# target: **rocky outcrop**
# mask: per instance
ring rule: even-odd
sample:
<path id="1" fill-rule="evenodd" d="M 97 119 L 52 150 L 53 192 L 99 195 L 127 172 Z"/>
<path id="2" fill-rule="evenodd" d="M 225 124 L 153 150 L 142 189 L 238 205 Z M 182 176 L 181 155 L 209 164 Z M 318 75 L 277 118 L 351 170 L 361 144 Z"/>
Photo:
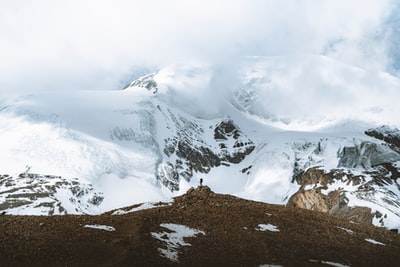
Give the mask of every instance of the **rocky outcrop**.
<path id="1" fill-rule="evenodd" d="M 193 187 L 188 190 L 184 195 L 176 197 L 174 201 L 174 203 L 178 204 L 179 205 L 190 205 L 196 203 L 205 203 L 212 198 L 216 194 L 207 186 L 200 186 L 196 188 Z"/>
<path id="2" fill-rule="evenodd" d="M 7 214 L 17 214 L 36 211 L 34 213 L 40 215 L 60 215 L 82 213 L 88 213 L 91 209 L 100 205 L 103 201 L 103 196 L 101 192 L 96 192 L 91 184 L 83 184 L 77 179 L 70 179 L 52 175 L 44 175 L 25 172 L 16 177 L 8 175 L 0 175 L 0 211 L 6 211 Z"/>
<path id="3" fill-rule="evenodd" d="M 293 173 L 293 181 L 300 185 L 300 189 L 290 197 L 287 205 L 302 208 L 329 213 L 350 220 L 366 224 L 373 224 L 381 226 L 387 226 L 391 220 L 400 216 L 400 201 L 398 197 L 400 190 L 400 164 L 400 131 L 386 126 L 366 131 L 365 134 L 383 141 L 382 143 L 369 140 L 354 140 L 352 146 L 345 146 L 340 148 L 337 153 L 338 163 L 337 168 L 328 170 L 323 169 L 323 161 L 318 162 L 321 149 L 314 144 L 309 145 L 306 143 L 295 149 L 301 153 L 309 155 L 307 161 L 302 162 L 296 158 Z M 391 215 L 392 219 L 386 219 Z M 321 167 L 314 167 L 320 165 Z"/>
<path id="4" fill-rule="evenodd" d="M 357 145 L 349 147 L 345 147 L 339 151 L 339 162 L 338 167 L 355 168 L 361 168 L 368 169 L 377 165 L 390 162 L 394 162 L 400 160 L 400 154 L 394 151 L 385 145 L 365 141 Z"/>
<path id="5" fill-rule="evenodd" d="M 307 209 L 322 212 L 327 212 L 329 211 L 328 207 L 327 202 L 324 197 L 319 190 L 313 189 L 311 190 L 302 190 L 293 195 L 289 200 L 287 204 L 289 206 L 294 206 L 292 207 Z"/>
<path id="6" fill-rule="evenodd" d="M 195 172 L 200 173 L 209 173 L 211 169 L 222 165 L 227 166 L 239 163 L 254 150 L 255 145 L 239 128 L 231 119 L 224 120 L 213 126 L 213 142 L 205 141 L 205 130 L 198 124 L 183 117 L 177 117 L 169 113 L 177 130 L 175 135 L 165 140 L 165 145 L 163 150 L 164 154 L 168 159 L 158 166 L 158 178 L 164 186 L 168 187 L 170 190 L 175 191 L 179 190 L 179 182 L 181 177 L 189 182 Z M 212 143 L 215 143 L 214 147 Z"/>
<path id="7" fill-rule="evenodd" d="M 147 90 L 153 92 L 151 93 L 156 94 L 158 91 L 158 85 L 156 81 L 154 80 L 154 76 L 158 73 L 153 73 L 139 78 L 135 80 L 129 84 L 125 87 L 122 89 L 126 89 L 130 87 L 139 87 L 147 89 Z"/>
<path id="8" fill-rule="evenodd" d="M 399 153 L 400 153 L 400 130 L 394 127 L 385 126 L 381 126 L 381 127 L 369 129 L 364 133 L 367 135 L 383 141 L 387 143 L 392 149 Z"/>
<path id="9" fill-rule="evenodd" d="M 302 186 L 288 201 L 287 205 L 290 206 L 328 213 L 333 215 L 359 223 L 372 224 L 372 221 L 375 215 L 369 207 L 353 207 L 348 205 L 349 201 L 343 188 L 338 188 L 333 190 L 329 190 L 331 184 L 340 181 L 352 186 L 360 186 L 367 181 L 365 177 L 352 174 L 343 170 L 338 169 L 327 172 L 318 168 L 311 168 L 296 177 L 296 181 Z"/>
<path id="10" fill-rule="evenodd" d="M 255 149 L 255 145 L 239 128 L 232 120 L 223 120 L 215 127 L 214 132 L 214 138 L 218 145 L 219 149 L 218 154 L 220 158 L 222 163 L 226 165 L 239 163 L 248 155 Z"/>
<path id="11" fill-rule="evenodd" d="M 347 201 L 346 197 L 342 194 L 341 190 L 337 190 L 333 191 L 328 194 L 324 194 L 318 189 L 313 189 L 309 190 L 304 190 L 300 191 L 295 194 L 289 199 L 288 206 L 294 206 L 292 207 L 307 209 L 315 211 L 328 213 L 336 216 L 342 218 L 355 222 L 366 224 L 372 224 L 372 222 L 374 215 L 372 212 L 371 208 L 365 207 L 350 207 L 347 205 Z"/>
<path id="12" fill-rule="evenodd" d="M 377 215 L 373 213 L 372 212 L 371 208 L 367 207 L 350 207 L 346 205 L 342 206 L 337 206 L 337 208 L 330 210 L 329 213 L 341 218 L 346 219 L 353 222 L 356 222 L 364 224 L 372 224 L 373 217 Z"/>

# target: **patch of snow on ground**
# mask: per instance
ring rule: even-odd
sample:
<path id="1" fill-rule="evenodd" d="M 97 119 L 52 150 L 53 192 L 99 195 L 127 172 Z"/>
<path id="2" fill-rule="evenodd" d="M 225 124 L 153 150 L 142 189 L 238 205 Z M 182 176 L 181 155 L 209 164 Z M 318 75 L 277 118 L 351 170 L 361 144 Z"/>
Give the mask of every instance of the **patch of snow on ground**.
<path id="1" fill-rule="evenodd" d="M 339 263 L 329 261 L 313 260 L 308 260 L 311 262 L 319 263 L 332 266 L 339 267 L 351 267 L 348 265 L 346 265 Z"/>
<path id="2" fill-rule="evenodd" d="M 260 224 L 259 224 L 257 229 L 256 227 L 256 230 L 261 231 L 265 231 L 278 232 L 280 231 L 277 226 L 275 226 L 271 224 Z"/>
<path id="3" fill-rule="evenodd" d="M 262 265 L 258 266 L 260 267 L 282 267 L 282 265 L 268 264 L 264 264 Z"/>
<path id="4" fill-rule="evenodd" d="M 386 246 L 385 244 L 377 241 L 373 239 L 365 239 L 365 241 L 369 242 L 375 245 L 379 245 Z"/>
<path id="5" fill-rule="evenodd" d="M 85 225 L 84 228 L 89 228 L 102 230 L 109 231 L 113 231 L 117 230 L 115 228 L 111 226 L 101 225 L 96 224 L 94 225 Z"/>
<path id="6" fill-rule="evenodd" d="M 352 230 L 344 228 L 337 226 L 337 228 L 345 231 L 349 234 L 353 234 L 354 232 Z"/>
<path id="7" fill-rule="evenodd" d="M 137 211 L 150 209 L 159 207 L 163 207 L 172 205 L 172 202 L 165 203 L 155 202 L 145 202 L 147 203 L 143 203 L 138 206 L 126 211 L 121 209 L 119 209 L 113 212 L 112 215 L 123 215 L 128 213 L 132 213 Z"/>
<path id="8" fill-rule="evenodd" d="M 184 241 L 184 238 L 189 237 L 194 237 L 200 234 L 205 235 L 205 232 L 182 225 L 167 223 L 159 225 L 162 227 L 167 229 L 173 232 L 165 232 L 167 231 L 156 233 L 151 231 L 151 236 L 156 239 L 165 243 L 166 248 L 159 248 L 158 250 L 162 256 L 167 258 L 173 262 L 178 262 L 179 247 L 184 246 L 191 246 L 191 244 Z"/>

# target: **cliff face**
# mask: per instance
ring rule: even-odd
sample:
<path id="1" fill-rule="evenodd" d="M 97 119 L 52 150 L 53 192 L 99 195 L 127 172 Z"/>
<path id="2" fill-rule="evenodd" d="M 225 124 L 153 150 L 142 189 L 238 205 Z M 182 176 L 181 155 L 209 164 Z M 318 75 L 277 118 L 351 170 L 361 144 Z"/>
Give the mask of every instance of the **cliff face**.
<path id="1" fill-rule="evenodd" d="M 163 185 L 174 191 L 179 190 L 180 179 L 185 179 L 188 183 L 196 172 L 205 174 L 209 173 L 211 169 L 222 165 L 228 167 L 233 164 L 238 164 L 244 160 L 255 148 L 254 142 L 247 137 L 231 119 L 223 120 L 205 129 L 201 124 L 194 121 L 190 121 L 183 117 L 177 117 L 171 113 L 167 113 L 170 122 L 167 127 L 174 129 L 174 133 L 164 140 L 165 144 L 163 151 L 164 161 L 158 166 L 158 178 Z"/>
<path id="2" fill-rule="evenodd" d="M 345 147 L 339 151 L 339 162 L 338 167 L 355 168 L 359 168 L 368 169 L 381 164 L 395 162 L 400 160 L 400 154 L 389 147 L 391 146 L 365 141 L 364 141 L 359 144 L 349 147 Z"/>
<path id="3" fill-rule="evenodd" d="M 101 205 L 104 198 L 101 192 L 96 192 L 92 185 L 81 183 L 77 178 L 70 180 L 59 176 L 49 175 L 44 175 L 26 172 L 21 174 L 16 177 L 9 175 L 0 175 L 0 186 L 2 189 L 0 196 L 0 210 L 6 213 L 12 214 L 16 212 L 20 209 L 24 212 L 28 213 L 34 210 L 36 215 L 54 215 L 77 214 L 87 213 Z M 67 198 L 69 202 L 60 202 L 59 198 Z"/>
<path id="4" fill-rule="evenodd" d="M 377 205 L 386 209 L 386 212 L 393 212 L 397 214 L 396 207 L 400 206 L 400 201 L 392 191 L 399 187 L 397 180 L 397 170 L 393 165 L 386 163 L 356 174 L 352 173 L 348 170 L 344 169 L 337 169 L 326 171 L 316 167 L 307 170 L 296 177 L 297 183 L 301 185 L 300 189 L 289 199 L 288 204 L 290 206 L 314 210 L 328 213 L 357 222 L 370 224 L 374 222 L 379 225 L 385 226 L 384 219 L 386 214 L 377 208 L 373 210 L 368 206 L 368 202 L 376 203 Z"/>

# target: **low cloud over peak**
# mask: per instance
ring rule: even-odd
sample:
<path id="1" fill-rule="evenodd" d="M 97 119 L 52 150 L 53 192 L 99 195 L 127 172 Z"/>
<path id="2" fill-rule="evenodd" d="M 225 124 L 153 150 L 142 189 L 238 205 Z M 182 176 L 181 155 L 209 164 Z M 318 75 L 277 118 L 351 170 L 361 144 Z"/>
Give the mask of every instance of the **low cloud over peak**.
<path id="1" fill-rule="evenodd" d="M 397 35 L 391 26 L 397 21 L 394 2 L 389 0 L 353 1 L 335 0 L 321 1 L 271 0 L 267 1 L 255 0 L 222 1 L 196 0 L 190 2 L 181 0 L 118 1 L 59 1 L 41 0 L 33 2 L 23 0 L 0 3 L 0 55 L 2 59 L 0 66 L 0 91 L 28 90 L 117 89 L 124 85 L 131 72 L 139 66 L 157 68 L 177 62 L 196 61 L 211 63 L 219 63 L 250 55 L 324 54 L 346 63 L 364 68 L 395 72 L 393 54 L 397 52 L 392 44 Z"/>

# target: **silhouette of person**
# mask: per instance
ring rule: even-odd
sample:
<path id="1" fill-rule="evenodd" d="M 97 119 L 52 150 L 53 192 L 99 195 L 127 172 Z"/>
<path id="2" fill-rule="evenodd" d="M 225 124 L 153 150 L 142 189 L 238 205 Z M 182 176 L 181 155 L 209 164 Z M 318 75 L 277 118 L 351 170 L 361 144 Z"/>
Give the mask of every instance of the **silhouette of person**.
<path id="1" fill-rule="evenodd" d="M 203 178 L 200 178 L 200 186 L 203 186 Z"/>

